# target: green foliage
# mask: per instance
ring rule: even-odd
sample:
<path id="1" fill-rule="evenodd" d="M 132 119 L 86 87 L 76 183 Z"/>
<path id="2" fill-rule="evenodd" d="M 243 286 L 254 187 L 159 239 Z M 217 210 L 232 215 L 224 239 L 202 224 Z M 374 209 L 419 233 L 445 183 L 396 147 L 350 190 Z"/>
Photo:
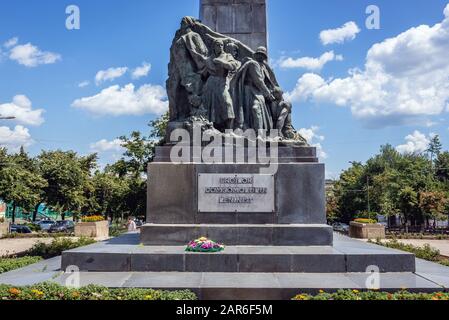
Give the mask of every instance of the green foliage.
<path id="1" fill-rule="evenodd" d="M 42 260 L 42 257 L 36 256 L 25 256 L 27 257 L 15 258 L 0 258 L 0 274 L 24 267 L 38 262 Z"/>
<path id="2" fill-rule="evenodd" d="M 26 211 L 31 212 L 39 201 L 44 188 L 47 187 L 47 182 L 39 173 L 36 162 L 34 159 L 29 158 L 22 148 L 18 154 L 8 155 L 6 149 L 1 148 L 0 151 L 0 199 L 13 204 L 13 223 L 15 218 L 14 215 L 17 207 L 20 207 Z"/>
<path id="3" fill-rule="evenodd" d="M 168 113 L 149 123 L 151 128 L 148 135 L 136 131 L 127 136 L 121 136 L 122 145 L 125 150 L 122 158 L 115 163 L 107 166 L 104 170 L 98 170 L 97 161 L 97 155 L 93 154 L 83 157 L 72 151 L 44 151 L 35 158 L 30 158 L 23 148 L 17 154 L 9 154 L 5 148 L 0 148 L 0 199 L 12 204 L 15 212 L 19 207 L 35 221 L 39 205 L 44 204 L 49 208 L 59 213 L 64 221 L 66 212 L 73 212 L 75 220 L 87 213 L 94 213 L 115 219 L 122 219 L 129 216 L 139 217 L 146 215 L 147 164 L 152 161 L 155 153 L 155 147 L 162 144 L 169 118 Z"/>
<path id="4" fill-rule="evenodd" d="M 383 292 L 375 291 L 363 291 L 361 292 L 357 290 L 339 290 L 338 292 L 332 293 L 328 293 L 321 291 L 316 295 L 304 294 L 300 294 L 294 297 L 292 300 L 346 300 L 350 301 L 359 300 L 365 301 L 370 300 L 449 300 L 449 293 L 445 292 L 433 293 L 411 293 L 407 291 L 401 291 L 394 293 Z"/>
<path id="5" fill-rule="evenodd" d="M 395 239 L 390 241 L 386 242 L 379 240 L 376 241 L 375 244 L 384 246 L 390 248 L 396 249 L 412 253 L 418 258 L 423 259 L 429 261 L 438 262 L 440 259 L 440 251 L 431 247 L 431 246 L 427 244 L 422 247 L 420 247 L 408 244 L 403 244 Z"/>
<path id="6" fill-rule="evenodd" d="M 344 171 L 334 185 L 332 192 L 333 197 L 332 202 L 333 219 L 347 223 L 357 217 L 373 218 L 373 215 L 366 216 L 365 212 L 372 211 L 387 216 L 400 215 L 402 223 L 414 226 L 430 225 L 433 220 L 447 219 L 449 211 L 449 152 L 441 152 L 441 147 L 438 143 L 438 139 L 434 139 L 430 152 L 437 156 L 434 163 L 426 155 L 412 154 L 400 154 L 390 145 L 381 146 L 380 153 L 370 158 L 365 164 L 354 162 L 350 168 Z"/>
<path id="7" fill-rule="evenodd" d="M 6 285 L 0 285 L 0 300 L 60 300 L 69 301 L 73 300 L 77 301 L 118 300 L 132 300 L 137 301 L 150 300 L 197 300 L 196 295 L 192 292 L 187 290 L 181 291 L 166 291 L 147 289 L 112 289 L 104 287 L 91 285 L 79 288 L 67 288 L 51 282 L 47 282 L 33 286 L 21 287 L 14 287 Z"/>
<path id="8" fill-rule="evenodd" d="M 56 238 L 49 244 L 41 242 L 37 242 L 31 249 L 27 251 L 27 255 L 32 256 L 38 256 L 47 259 L 57 256 L 61 255 L 63 251 L 69 250 L 89 245 L 95 243 L 95 240 L 88 238 L 79 238 L 78 240 L 74 240 L 70 238 Z"/>
<path id="9" fill-rule="evenodd" d="M 112 224 L 112 225 L 109 229 L 109 235 L 112 237 L 117 237 L 127 232 L 127 228 L 122 224 L 116 223 L 117 224 Z"/>
<path id="10" fill-rule="evenodd" d="M 81 207 L 86 203 L 86 189 L 92 188 L 89 182 L 90 172 L 95 166 L 96 155 L 92 155 L 85 158 L 79 156 L 74 152 L 52 151 L 48 152 L 44 151 L 38 156 L 39 167 L 43 177 L 48 184 L 44 191 L 46 204 L 56 211 L 61 213 L 62 218 L 64 219 L 64 212 L 69 211 L 80 213 Z"/>

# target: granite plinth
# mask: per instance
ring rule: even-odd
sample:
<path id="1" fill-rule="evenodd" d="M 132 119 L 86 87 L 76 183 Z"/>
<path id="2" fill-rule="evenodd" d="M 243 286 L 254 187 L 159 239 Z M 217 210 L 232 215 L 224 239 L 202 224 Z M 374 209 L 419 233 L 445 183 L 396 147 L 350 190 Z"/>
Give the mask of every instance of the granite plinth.
<path id="1" fill-rule="evenodd" d="M 184 225 L 162 224 L 147 224 L 141 227 L 141 234 L 140 241 L 143 245 L 172 246 L 181 246 L 186 244 L 193 240 L 204 236 L 227 245 L 273 246 L 331 246 L 333 241 L 333 232 L 331 227 L 326 225 L 287 225 L 269 224 L 265 225 L 249 224 L 234 224 L 230 225 L 218 224 Z"/>
<path id="2" fill-rule="evenodd" d="M 258 164 L 203 164 L 191 163 L 183 164 L 161 163 L 150 163 L 149 168 L 147 222 L 157 224 L 265 224 L 326 224 L 325 203 L 325 169 L 323 164 L 313 163 L 292 163 L 278 164 L 277 170 L 274 175 L 275 183 L 274 191 L 275 201 L 275 211 L 270 213 L 258 212 L 200 213 L 198 206 L 198 174 L 252 174 L 256 175 L 261 173 L 260 169 L 265 166 Z"/>

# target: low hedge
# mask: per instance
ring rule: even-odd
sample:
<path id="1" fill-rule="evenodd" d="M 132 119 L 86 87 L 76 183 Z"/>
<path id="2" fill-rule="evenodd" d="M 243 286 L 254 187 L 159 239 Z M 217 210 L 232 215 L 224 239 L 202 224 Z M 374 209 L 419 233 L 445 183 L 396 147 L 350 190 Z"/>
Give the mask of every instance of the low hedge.
<path id="1" fill-rule="evenodd" d="M 41 242 L 37 242 L 31 249 L 26 252 L 26 255 L 31 256 L 38 256 L 47 259 L 61 255 L 63 251 L 69 250 L 89 245 L 95 243 L 96 241 L 90 238 L 81 237 L 80 239 L 74 240 L 70 238 L 56 238 L 49 244 Z"/>
<path id="2" fill-rule="evenodd" d="M 15 287 L 7 285 L 0 285 L 0 300 L 133 300 L 137 301 L 144 300 L 197 300 L 197 296 L 192 292 L 187 290 L 181 291 L 164 291 L 148 289 L 112 289 L 100 286 L 91 285 L 79 288 L 67 288 L 54 283 L 48 282 L 32 286 L 20 287 Z"/>
<path id="3" fill-rule="evenodd" d="M 383 246 L 408 252 L 415 254 L 416 257 L 421 259 L 434 262 L 438 262 L 440 259 L 440 250 L 433 248 L 428 244 L 426 244 L 422 247 L 415 246 L 410 244 L 404 244 L 395 239 L 392 240 L 387 242 L 380 241 L 379 239 L 374 242 L 370 241 L 371 242 Z"/>
<path id="4" fill-rule="evenodd" d="M 449 300 L 449 293 L 437 292 L 439 293 L 412 293 L 405 291 L 401 291 L 394 293 L 383 292 L 375 291 L 367 291 L 361 292 L 357 290 L 339 290 L 338 292 L 332 293 L 327 293 L 323 291 L 316 295 L 304 294 L 300 294 L 294 297 L 292 300 L 361 300 L 365 301 L 370 300 L 445 300 Z"/>
<path id="5" fill-rule="evenodd" d="M 104 216 L 96 215 L 92 215 L 94 216 L 86 216 L 82 217 L 81 221 L 84 222 L 99 222 L 104 221 L 106 220 Z"/>
<path id="6" fill-rule="evenodd" d="M 355 222 L 365 224 L 377 224 L 377 220 L 370 219 L 364 218 L 358 218 L 353 221 Z"/>
<path id="7" fill-rule="evenodd" d="M 0 274 L 3 273 L 13 270 L 25 267 L 32 264 L 36 263 L 42 260 L 42 257 L 36 256 L 25 256 L 27 257 L 15 258 L 0 258 Z"/>

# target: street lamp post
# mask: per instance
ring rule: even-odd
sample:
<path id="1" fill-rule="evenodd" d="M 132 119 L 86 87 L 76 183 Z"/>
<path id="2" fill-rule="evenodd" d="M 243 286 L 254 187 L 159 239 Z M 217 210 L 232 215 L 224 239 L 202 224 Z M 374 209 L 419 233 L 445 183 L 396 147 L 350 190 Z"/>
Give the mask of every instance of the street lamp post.
<path id="1" fill-rule="evenodd" d="M 17 118 L 13 116 L 7 116 L 5 117 L 0 115 L 0 120 L 13 120 Z"/>

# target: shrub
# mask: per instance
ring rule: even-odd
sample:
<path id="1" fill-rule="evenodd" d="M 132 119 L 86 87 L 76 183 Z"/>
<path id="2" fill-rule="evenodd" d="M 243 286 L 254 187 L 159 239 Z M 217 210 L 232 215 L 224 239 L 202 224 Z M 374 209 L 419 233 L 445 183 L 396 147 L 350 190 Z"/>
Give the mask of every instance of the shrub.
<path id="1" fill-rule="evenodd" d="M 357 218 L 359 219 L 355 219 L 354 222 L 365 224 L 376 224 L 377 222 L 376 220 L 363 218 Z"/>
<path id="2" fill-rule="evenodd" d="M 47 282 L 33 286 L 21 287 L 14 287 L 7 285 L 0 285 L 0 300 L 138 300 L 197 300 L 196 295 L 192 292 L 187 290 L 181 291 L 164 291 L 148 289 L 112 289 L 104 287 L 91 285 L 77 289 L 64 287 L 54 283 Z"/>
<path id="3" fill-rule="evenodd" d="M 441 264 L 445 266 L 449 267 L 449 260 L 445 259 L 445 260 L 440 261 L 440 265 Z"/>
<path id="4" fill-rule="evenodd" d="M 360 292 L 357 290 L 339 290 L 338 292 L 332 293 L 326 293 L 322 291 L 317 295 L 301 294 L 296 296 L 291 300 L 449 300 L 449 293 L 445 293 L 441 292 L 437 293 L 410 293 L 406 291 L 400 291 L 395 293 L 391 293 L 374 291 L 368 291 Z"/>
<path id="5" fill-rule="evenodd" d="M 422 259 L 429 261 L 438 262 L 440 258 L 440 250 L 433 248 L 427 244 L 422 247 L 420 247 L 408 244 L 404 244 L 394 239 L 388 242 L 383 242 L 379 240 L 373 243 L 380 245 L 391 248 L 409 252 L 415 254 L 416 257 Z"/>
<path id="6" fill-rule="evenodd" d="M 0 258 L 0 274 L 24 267 L 35 263 L 43 259 L 41 257 L 31 256 L 26 256 L 28 257 L 14 258 Z"/>
<path id="7" fill-rule="evenodd" d="M 95 243 L 95 239 L 87 238 L 82 237 L 77 240 L 73 241 L 72 239 L 68 238 L 55 238 L 50 244 L 46 244 L 41 242 L 37 242 L 28 252 L 27 250 L 27 255 L 32 256 L 38 256 L 47 259 L 57 256 L 61 255 L 63 251 L 70 250 L 76 248 L 86 246 Z"/>
<path id="8" fill-rule="evenodd" d="M 112 237 L 117 237 L 127 232 L 127 228 L 120 224 L 114 224 L 110 226 L 109 231 L 109 235 Z"/>
<path id="9" fill-rule="evenodd" d="M 105 218 L 102 216 L 97 215 L 93 216 L 86 216 L 82 217 L 82 222 L 96 222 L 105 221 Z"/>

